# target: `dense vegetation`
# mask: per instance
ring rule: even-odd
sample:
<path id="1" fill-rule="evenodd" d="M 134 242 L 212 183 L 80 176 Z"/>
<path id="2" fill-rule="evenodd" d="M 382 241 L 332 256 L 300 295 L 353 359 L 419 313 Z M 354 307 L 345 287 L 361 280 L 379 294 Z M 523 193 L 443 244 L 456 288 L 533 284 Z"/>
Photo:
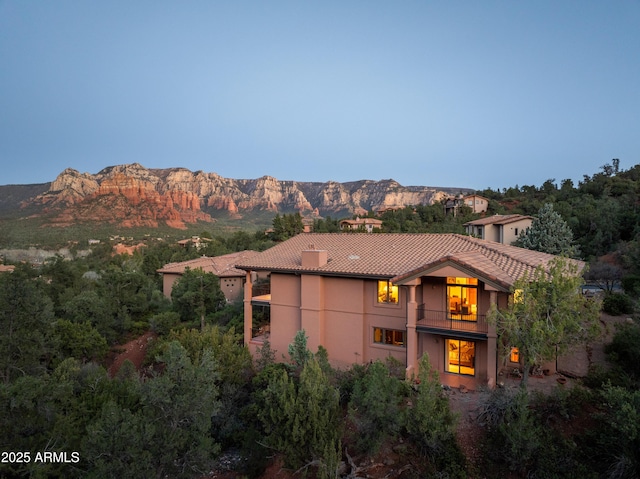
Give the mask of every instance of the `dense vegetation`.
<path id="1" fill-rule="evenodd" d="M 491 199 L 490 212 L 538 215 L 549 203 L 571 229 L 581 256 L 590 261 L 592 280 L 606 292 L 604 307 L 632 318 L 619 329 L 607 349 L 611 368 L 594 368 L 580 386 L 547 396 L 497 389 L 482 406 L 478 421 L 484 430 L 478 445 L 484 452 L 482 464 L 467 464 L 455 437 L 456 421 L 444 391 L 424 356 L 417 381 L 404 380 L 402 367 L 392 361 L 353 366 L 346 370 L 331 369 L 325 350 L 308 351 L 304 331 L 297 335 L 284 362 L 277 363 L 268 343 L 254 360 L 241 343 L 242 305 L 223 302 L 215 277 L 198 270 L 188 272 L 176 286 L 171 302 L 163 296 L 157 269 L 170 262 L 249 249 L 262 250 L 302 228 L 300 215 L 282 215 L 271 234 L 239 232 L 217 236 L 201 231 L 199 235 L 208 239 L 203 249 L 154 240 L 131 255 L 113 255 L 108 241 L 92 247 L 92 253 L 69 261 L 56 256 L 40 266 L 18 265 L 13 273 L 0 274 L 0 451 L 15 453 L 0 465 L 0 477 L 203 477 L 221 456 L 233 453 L 237 474 L 258 478 L 274 454 L 291 470 L 317 478 L 367 474 L 366 457 L 391 457 L 407 466 L 400 477 L 637 477 L 640 473 L 640 324 L 635 314 L 640 286 L 638 195 L 640 166 L 621 172 L 616 161 L 592 177 L 586 177 L 577 187 L 565 180 L 558 189 L 551 179 L 539 188 L 525 187 L 479 192 Z M 463 223 L 476 217 L 463 207 L 456 216 L 445 216 L 442 204 L 385 212 L 383 231 L 463 232 Z M 152 330 L 146 364 L 139 370 L 127 362 L 113 375 L 107 369 L 119 344 Z M 338 220 L 327 218 L 315 222 L 316 231 L 337 231 Z M 36 461 L 45 452 L 58 454 L 57 461 Z"/>

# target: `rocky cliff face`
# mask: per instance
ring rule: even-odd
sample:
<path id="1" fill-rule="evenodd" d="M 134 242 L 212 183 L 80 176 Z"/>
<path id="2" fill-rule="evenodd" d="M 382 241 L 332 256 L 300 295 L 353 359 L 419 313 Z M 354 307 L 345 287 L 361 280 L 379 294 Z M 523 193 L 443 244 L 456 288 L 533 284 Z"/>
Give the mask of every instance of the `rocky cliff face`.
<path id="1" fill-rule="evenodd" d="M 239 180 L 224 178 L 214 173 L 192 172 L 184 168 L 148 169 L 136 163 L 106 168 L 94 175 L 66 168 L 51 184 L 49 190 L 24 203 L 43 206 L 46 212 L 54 214 L 53 224 L 61 226 L 84 221 L 101 221 L 131 226 L 157 226 L 161 220 L 174 227 L 184 227 L 185 223 L 213 220 L 209 213 L 221 209 L 239 217 L 244 212 L 254 210 L 281 212 L 299 211 L 303 214 L 328 215 L 356 213 L 379 208 L 434 203 L 448 193 L 470 192 L 472 190 L 457 188 L 453 191 L 443 188 L 419 187 L 405 187 L 392 180 L 374 181 L 365 180 L 347 183 L 329 182 L 324 183 L 284 181 L 268 176 L 250 180 Z"/>

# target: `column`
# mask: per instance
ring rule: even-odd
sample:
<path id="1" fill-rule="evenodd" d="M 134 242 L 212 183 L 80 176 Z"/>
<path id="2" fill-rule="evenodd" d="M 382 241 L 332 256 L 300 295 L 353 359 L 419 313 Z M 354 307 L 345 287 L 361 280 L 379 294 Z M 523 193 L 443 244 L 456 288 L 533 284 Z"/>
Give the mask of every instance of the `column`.
<path id="1" fill-rule="evenodd" d="M 407 336 L 406 341 L 406 349 L 407 359 L 406 376 L 409 380 L 413 376 L 417 376 L 418 370 L 418 338 L 416 330 L 417 314 L 416 289 L 416 282 L 412 284 L 408 284 L 407 320 L 406 327 L 406 332 Z"/>
<path id="2" fill-rule="evenodd" d="M 246 271 L 246 279 L 244 287 L 244 342 L 246 346 L 252 338 L 252 305 L 251 301 L 253 292 L 252 291 L 252 282 L 251 271 Z"/>
<path id="3" fill-rule="evenodd" d="M 487 354 L 487 386 L 492 389 L 495 388 L 497 379 L 497 334 L 495 325 L 488 325 Z M 497 291 L 490 291 L 490 303 L 492 307 L 497 305 Z"/>

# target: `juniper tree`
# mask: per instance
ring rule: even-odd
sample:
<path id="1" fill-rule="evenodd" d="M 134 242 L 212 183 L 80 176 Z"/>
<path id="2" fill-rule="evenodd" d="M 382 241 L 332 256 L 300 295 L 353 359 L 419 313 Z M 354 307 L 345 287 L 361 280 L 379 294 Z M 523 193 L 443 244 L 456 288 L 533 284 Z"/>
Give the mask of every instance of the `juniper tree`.
<path id="1" fill-rule="evenodd" d="M 555 211 L 552 204 L 546 203 L 538 212 L 538 217 L 533 220 L 531 227 L 521 233 L 514 245 L 528 249 L 558 255 L 562 255 L 570 257 L 575 257 L 578 251 L 576 247 L 573 243 L 573 233 L 571 229 L 563 219 L 560 214 Z"/>

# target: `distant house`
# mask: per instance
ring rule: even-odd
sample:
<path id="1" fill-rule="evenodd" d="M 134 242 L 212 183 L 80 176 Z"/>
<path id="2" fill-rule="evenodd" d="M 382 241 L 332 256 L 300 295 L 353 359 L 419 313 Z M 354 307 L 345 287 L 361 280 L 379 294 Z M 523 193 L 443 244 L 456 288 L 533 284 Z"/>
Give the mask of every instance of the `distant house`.
<path id="1" fill-rule="evenodd" d="M 474 213 L 483 213 L 487 211 L 489 203 L 488 199 L 479 195 L 472 195 L 464 196 L 463 201 L 464 205 L 470 207 Z"/>
<path id="2" fill-rule="evenodd" d="M 220 278 L 220 287 L 227 301 L 233 301 L 238 299 L 243 287 L 245 278 L 245 272 L 235 268 L 235 264 L 240 261 L 245 261 L 259 253 L 251 250 L 245 250 L 245 251 L 213 257 L 203 257 L 182 262 L 170 263 L 156 271 L 163 275 L 163 292 L 165 296 L 170 298 L 174 283 L 182 276 L 187 268 L 194 270 L 201 269 L 205 272 L 214 274 Z"/>
<path id="3" fill-rule="evenodd" d="M 510 245 L 517 240 L 520 233 L 531 227 L 533 218 L 529 216 L 525 216 L 517 214 L 509 215 L 495 215 L 468 222 L 464 224 L 467 234 L 475 236 L 482 239 Z"/>
<path id="4" fill-rule="evenodd" d="M 381 229 L 383 224 L 382 220 L 366 217 L 363 218 L 359 217 L 355 219 L 347 219 L 340 221 L 340 229 L 344 231 L 357 231 L 363 229 L 365 232 L 370 233 L 375 229 Z"/>
<path id="5" fill-rule="evenodd" d="M 555 256 L 457 234 L 312 234 L 296 236 L 237 264 L 237 268 L 246 271 L 244 294 L 244 340 L 252 354 L 268 340 L 277 357 L 284 355 L 298 330 L 304 330 L 308 338 L 308 346 L 313 352 L 321 345 L 327 349 L 330 362 L 338 368 L 393 357 L 405 365 L 409 376 L 417 371 L 419 358 L 427 354 L 442 383 L 450 386 L 495 387 L 501 363 L 510 368 L 518 366 L 518 357 L 500 357 L 496 329 L 486 318 L 492 307 L 507 308 L 515 281 L 539 266 L 545 267 Z M 269 295 L 254 289 L 252 281 L 256 274 L 269 272 Z M 254 307 L 259 313 L 254 321 Z M 581 270 L 585 263 L 576 262 Z"/>
<path id="6" fill-rule="evenodd" d="M 185 248 L 189 246 L 193 246 L 196 250 L 200 250 L 202 248 L 206 246 L 206 243 L 212 241 L 211 239 L 207 238 L 202 238 L 198 236 L 193 236 L 190 238 L 184 239 L 177 242 L 178 245 Z"/>
<path id="7" fill-rule="evenodd" d="M 487 211 L 489 202 L 487 198 L 477 195 L 466 195 L 468 196 L 458 195 L 459 196 L 446 198 L 444 201 L 445 214 L 452 214 L 456 216 L 460 207 L 464 205 L 464 206 L 470 207 L 473 213 L 483 213 Z"/>

